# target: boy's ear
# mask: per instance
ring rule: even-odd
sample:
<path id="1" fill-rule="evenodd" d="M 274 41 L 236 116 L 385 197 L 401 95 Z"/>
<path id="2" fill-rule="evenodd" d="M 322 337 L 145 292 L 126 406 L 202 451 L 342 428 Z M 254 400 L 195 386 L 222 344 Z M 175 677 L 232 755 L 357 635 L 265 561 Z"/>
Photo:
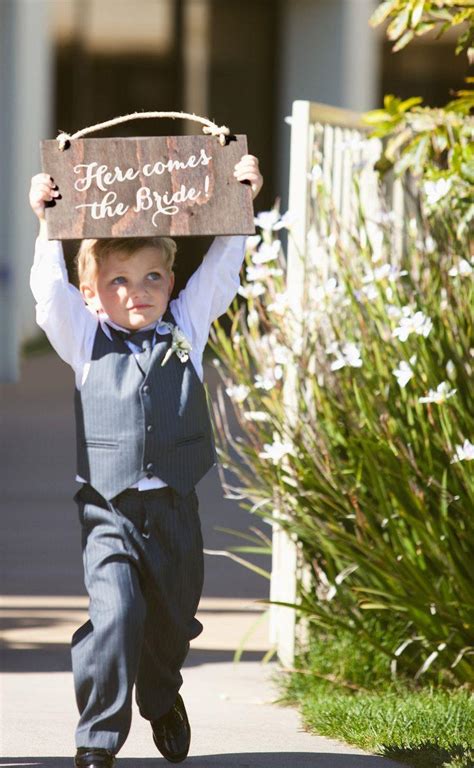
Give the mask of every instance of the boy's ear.
<path id="1" fill-rule="evenodd" d="M 101 309 L 98 296 L 94 288 L 89 285 L 84 283 L 85 284 L 80 284 L 80 290 L 87 304 L 97 310 Z"/>

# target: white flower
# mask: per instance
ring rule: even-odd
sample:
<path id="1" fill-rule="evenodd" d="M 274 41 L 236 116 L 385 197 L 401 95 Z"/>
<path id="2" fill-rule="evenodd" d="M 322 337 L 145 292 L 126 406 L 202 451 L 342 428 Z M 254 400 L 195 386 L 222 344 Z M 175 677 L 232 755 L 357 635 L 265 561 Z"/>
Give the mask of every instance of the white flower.
<path id="1" fill-rule="evenodd" d="M 338 354 L 339 352 L 339 346 L 338 342 L 334 341 L 333 340 L 326 348 L 326 354 Z"/>
<path id="2" fill-rule="evenodd" d="M 281 249 L 281 244 L 280 240 L 275 240 L 270 243 L 262 242 L 258 249 L 252 256 L 252 260 L 255 265 L 262 264 L 277 259 Z"/>
<path id="3" fill-rule="evenodd" d="M 333 371 L 340 369 L 346 366 L 357 367 L 361 367 L 362 365 L 359 348 L 353 343 L 346 343 L 340 351 L 337 342 L 333 342 L 327 349 L 326 352 L 332 353 L 336 355 L 336 359 L 330 366 Z"/>
<path id="4" fill-rule="evenodd" d="M 255 251 L 261 240 L 261 236 L 257 234 L 256 235 L 252 235 L 247 237 L 246 242 L 246 251 L 250 253 L 252 253 Z"/>
<path id="5" fill-rule="evenodd" d="M 322 168 L 320 164 L 316 163 L 318 164 L 313 165 L 311 172 L 307 174 L 309 180 L 312 181 L 319 181 L 323 176 Z"/>
<path id="6" fill-rule="evenodd" d="M 452 360 L 448 360 L 446 364 L 446 370 L 448 377 L 448 378 L 453 379 L 455 378 L 456 369 L 454 364 Z"/>
<path id="7" fill-rule="evenodd" d="M 258 282 L 254 282 L 245 286 L 241 286 L 238 290 L 238 294 L 247 299 L 250 298 L 255 298 L 261 295 L 266 291 L 265 287 L 262 283 Z"/>
<path id="8" fill-rule="evenodd" d="M 256 327 L 258 326 L 259 322 L 259 317 L 258 312 L 254 309 L 253 309 L 247 313 L 247 324 L 249 328 Z"/>
<path id="9" fill-rule="evenodd" d="M 393 281 L 397 280 L 400 277 L 408 274 L 406 270 L 398 270 L 395 266 L 388 263 L 385 263 L 377 268 L 373 271 L 369 271 L 363 278 L 363 283 L 379 282 L 385 279 Z"/>
<path id="10" fill-rule="evenodd" d="M 377 299 L 379 295 L 378 291 L 374 284 L 375 283 L 368 283 L 370 284 L 363 286 L 362 291 L 362 292 L 370 302 Z"/>
<path id="11" fill-rule="evenodd" d="M 262 422 L 266 422 L 271 421 L 271 417 L 268 413 L 261 411 L 248 411 L 243 414 L 245 419 L 249 421 Z"/>
<path id="12" fill-rule="evenodd" d="M 282 316 L 286 313 L 289 307 L 289 303 L 288 296 L 286 292 L 280 292 L 275 294 L 274 301 L 270 303 L 267 307 L 267 311 L 272 312 L 277 315 Z"/>
<path id="13" fill-rule="evenodd" d="M 264 444 L 264 451 L 259 453 L 259 458 L 270 459 L 274 465 L 279 464 L 284 456 L 294 453 L 293 445 L 289 442 L 281 442 L 281 441 L 277 433 L 274 433 L 273 443 L 269 444 L 269 443 Z"/>
<path id="14" fill-rule="evenodd" d="M 283 376 L 283 369 L 281 365 L 276 365 L 266 369 L 260 374 L 256 374 L 254 379 L 256 388 L 268 391 L 272 389 L 275 385 Z"/>
<path id="15" fill-rule="evenodd" d="M 172 342 L 170 347 L 167 351 L 162 361 L 161 366 L 164 366 L 168 361 L 172 354 L 175 353 L 180 361 L 185 364 L 189 358 L 189 352 L 192 351 L 192 346 L 184 334 L 178 326 L 173 324 L 164 322 L 164 324 L 172 334 Z"/>
<path id="16" fill-rule="evenodd" d="M 229 397 L 237 403 L 241 403 L 244 402 L 250 392 L 250 389 L 247 385 L 242 384 L 231 386 L 226 388 L 226 392 Z"/>
<path id="17" fill-rule="evenodd" d="M 276 231 L 283 228 L 289 228 L 291 221 L 295 219 L 288 210 L 281 218 L 278 210 L 274 208 L 269 211 L 265 211 L 258 214 L 254 219 L 255 225 L 266 231 Z"/>
<path id="18" fill-rule="evenodd" d="M 448 273 L 449 275 L 454 277 L 458 276 L 464 277 L 470 275 L 474 271 L 472 266 L 470 264 L 466 259 L 461 259 L 457 267 L 455 266 L 450 269 Z"/>
<path id="19" fill-rule="evenodd" d="M 327 280 L 324 284 L 315 288 L 313 292 L 313 299 L 314 303 L 319 304 L 327 299 L 331 299 L 336 296 L 344 293 L 344 287 L 337 284 L 337 280 L 332 277 Z"/>
<path id="20" fill-rule="evenodd" d="M 292 351 L 288 347 L 281 344 L 276 340 L 276 336 L 273 332 L 268 334 L 263 334 L 258 341 L 258 345 L 260 354 L 260 358 L 268 362 L 272 361 L 275 364 L 280 366 L 288 364 L 291 360 L 292 356 Z"/>
<path id="21" fill-rule="evenodd" d="M 432 321 L 421 311 L 417 311 L 412 316 L 410 308 L 404 307 L 402 311 L 404 316 L 400 319 L 399 327 L 395 328 L 392 335 L 399 338 L 399 340 L 403 342 L 407 340 L 408 336 L 412 333 L 416 333 L 427 337 L 432 328 Z"/>
<path id="22" fill-rule="evenodd" d="M 402 315 L 402 309 L 396 305 L 390 304 L 389 304 L 385 306 L 385 307 L 387 314 L 389 317 L 393 317 L 399 319 Z"/>
<path id="23" fill-rule="evenodd" d="M 428 204 L 432 206 L 434 205 L 446 195 L 450 189 L 451 185 L 451 179 L 446 179 L 442 178 L 436 181 L 424 181 L 424 190 Z"/>
<path id="24" fill-rule="evenodd" d="M 254 224 L 264 230 L 273 231 L 275 224 L 279 221 L 280 217 L 279 211 L 275 208 L 268 211 L 264 211 L 259 213 L 254 219 Z"/>
<path id="25" fill-rule="evenodd" d="M 249 282 L 260 280 L 261 281 L 266 280 L 270 277 L 275 277 L 283 275 L 283 270 L 274 268 L 271 268 L 264 264 L 260 264 L 255 266 L 249 265 L 246 269 L 246 277 Z"/>
<path id="26" fill-rule="evenodd" d="M 395 368 L 392 372 L 396 376 L 398 383 L 401 388 L 404 388 L 408 382 L 414 375 L 414 373 L 411 367 L 407 362 L 403 360 L 399 364 L 399 368 Z M 416 359 L 415 354 L 409 360 L 410 364 L 414 363 Z"/>
<path id="27" fill-rule="evenodd" d="M 474 460 L 474 444 L 467 439 L 465 439 L 463 445 L 455 445 L 455 454 L 451 461 L 451 463 L 462 461 L 469 461 Z"/>
<path id="28" fill-rule="evenodd" d="M 455 389 L 449 390 L 449 383 L 443 380 L 438 386 L 436 390 L 429 389 L 428 396 L 418 398 L 418 402 L 423 403 L 433 403 L 440 404 L 444 403 L 447 399 L 451 397 L 455 394 L 457 390 Z"/>
<path id="29" fill-rule="evenodd" d="M 436 241 L 429 234 L 425 239 L 425 250 L 427 254 L 431 254 L 435 252 L 436 248 Z"/>
<path id="30" fill-rule="evenodd" d="M 255 377 L 255 387 L 258 389 L 263 389 L 267 391 L 271 390 L 275 385 L 274 378 L 266 377 L 258 373 Z"/>

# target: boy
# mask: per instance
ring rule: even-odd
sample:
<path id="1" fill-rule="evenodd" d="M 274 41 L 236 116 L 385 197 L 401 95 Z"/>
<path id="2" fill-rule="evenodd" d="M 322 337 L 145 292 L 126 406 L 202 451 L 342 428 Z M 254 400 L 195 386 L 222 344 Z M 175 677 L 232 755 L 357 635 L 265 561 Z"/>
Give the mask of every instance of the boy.
<path id="1" fill-rule="evenodd" d="M 130 730 L 132 685 L 141 715 L 151 722 L 153 740 L 163 756 L 172 763 L 184 760 L 190 747 L 190 727 L 183 701 L 178 692 L 182 682 L 180 671 L 189 648 L 189 641 L 203 630 L 195 616 L 203 583 L 202 541 L 195 485 L 214 463 L 212 432 L 203 385 L 202 357 L 211 323 L 227 309 L 239 286 L 239 272 L 244 253 L 245 237 L 217 237 L 202 262 L 176 300 L 169 301 L 174 284 L 173 263 L 177 245 L 169 238 L 137 238 L 82 241 L 77 260 L 80 292 L 68 282 L 60 241 L 48 241 L 44 211 L 46 202 L 59 197 L 59 190 L 49 175 L 41 173 L 31 179 L 30 203 L 41 224 L 30 282 L 37 304 L 37 320 L 60 356 L 75 370 L 75 399 L 79 490 L 75 497 L 81 521 L 85 582 L 89 597 L 89 620 L 73 634 L 71 651 L 76 697 L 80 717 L 76 732 L 75 768 L 111 768 Z M 246 154 L 235 167 L 235 180 L 251 183 L 254 199 L 263 183 L 256 158 Z"/>

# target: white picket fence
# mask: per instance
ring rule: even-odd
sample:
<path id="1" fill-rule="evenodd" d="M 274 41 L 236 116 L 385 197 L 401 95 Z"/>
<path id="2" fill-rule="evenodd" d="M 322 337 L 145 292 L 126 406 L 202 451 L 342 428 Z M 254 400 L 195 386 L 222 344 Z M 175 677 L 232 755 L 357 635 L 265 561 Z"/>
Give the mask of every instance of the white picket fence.
<path id="1" fill-rule="evenodd" d="M 331 263 L 321 263 L 323 249 L 318 249 L 314 237 L 318 227 L 313 227 L 314 217 L 318 217 L 317 181 L 322 175 L 325 189 L 329 191 L 345 229 L 349 230 L 354 213 L 356 200 L 352 180 L 356 168 L 360 184 L 360 192 L 366 211 L 373 211 L 375 221 L 379 206 L 377 178 L 373 166 L 380 153 L 380 141 L 373 139 L 367 140 L 367 128 L 362 125 L 360 114 L 326 105 L 304 101 L 294 101 L 292 110 L 289 197 L 289 210 L 293 220 L 288 245 L 287 291 L 290 307 L 296 319 L 300 318 L 310 297 L 305 294 L 307 269 L 316 268 L 322 282 L 331 274 Z M 270 600 L 293 604 L 298 601 L 298 583 L 310 584 L 310 572 L 304 569 L 297 541 L 289 537 L 275 521 L 273 528 L 273 555 Z M 277 651 L 280 660 L 286 667 L 293 664 L 296 644 L 304 638 L 304 622 L 297 622 L 295 611 L 284 606 L 272 606 L 270 614 L 270 641 Z M 403 195 L 401 185 L 395 181 L 391 188 L 392 211 L 401 236 L 395 238 L 394 247 L 401 255 L 403 219 Z M 295 398 L 295 377 L 299 374 L 296 369 L 288 372 L 284 395 L 288 418 L 297 418 Z"/>

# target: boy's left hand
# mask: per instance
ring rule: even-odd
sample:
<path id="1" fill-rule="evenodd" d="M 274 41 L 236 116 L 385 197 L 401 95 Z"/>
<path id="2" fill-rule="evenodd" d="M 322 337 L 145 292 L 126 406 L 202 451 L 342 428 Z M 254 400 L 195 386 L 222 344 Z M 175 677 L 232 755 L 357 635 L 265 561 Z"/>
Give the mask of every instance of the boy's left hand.
<path id="1" fill-rule="evenodd" d="M 260 172 L 258 159 L 252 155 L 244 155 L 234 168 L 234 175 L 239 182 L 249 181 L 252 191 L 253 198 L 254 200 L 262 188 L 263 182 L 263 178 Z"/>

